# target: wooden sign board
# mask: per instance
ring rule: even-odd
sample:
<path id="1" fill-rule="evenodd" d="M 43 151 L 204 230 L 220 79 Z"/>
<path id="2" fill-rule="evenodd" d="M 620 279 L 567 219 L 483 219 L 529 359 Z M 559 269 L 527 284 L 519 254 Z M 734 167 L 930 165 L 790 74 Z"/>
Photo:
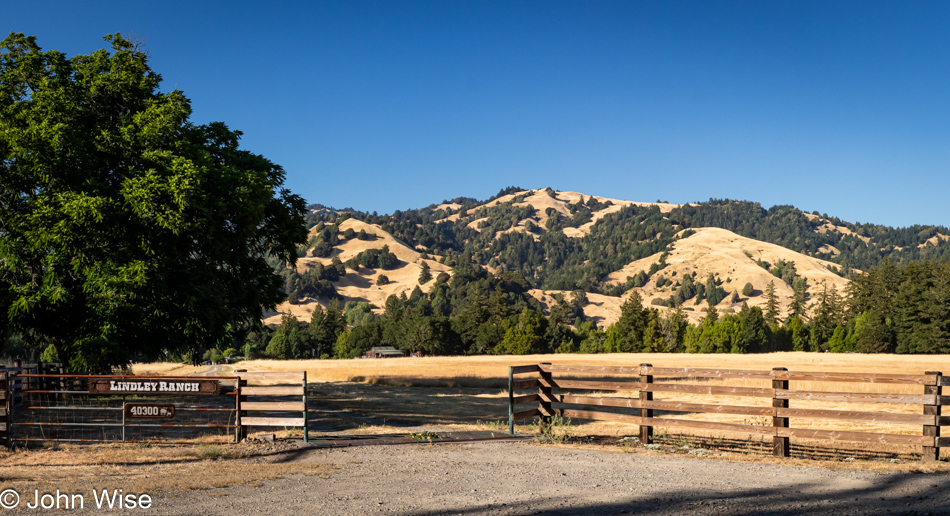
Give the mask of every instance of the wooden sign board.
<path id="1" fill-rule="evenodd" d="M 175 406 L 172 404 L 150 403 L 125 403 L 124 408 L 125 418 L 173 418 L 175 414 Z"/>
<path id="2" fill-rule="evenodd" d="M 220 384 L 218 380 L 198 379 L 162 379 L 156 378 L 137 379 L 127 378 L 99 378 L 89 382 L 89 394 L 154 395 L 216 395 L 220 393 Z"/>

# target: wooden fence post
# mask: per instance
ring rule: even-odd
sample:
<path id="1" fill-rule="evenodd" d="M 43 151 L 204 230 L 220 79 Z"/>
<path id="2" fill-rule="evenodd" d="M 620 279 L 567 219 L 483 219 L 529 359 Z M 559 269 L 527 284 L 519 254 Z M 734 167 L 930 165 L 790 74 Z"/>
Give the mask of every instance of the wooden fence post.
<path id="1" fill-rule="evenodd" d="M 239 376 L 235 381 L 235 431 L 234 438 L 236 443 L 239 443 L 242 439 L 241 409 L 241 380 Z"/>
<path id="2" fill-rule="evenodd" d="M 540 417 L 539 418 L 539 426 L 543 434 L 543 429 L 551 424 L 551 418 L 555 413 L 552 404 L 555 401 L 553 393 L 553 379 L 551 371 L 544 371 L 542 367 L 540 371 L 539 404 Z M 550 366 L 550 363 L 541 363 L 540 366 Z"/>
<path id="3" fill-rule="evenodd" d="M 11 395 L 9 387 L 10 385 L 10 376 L 8 372 L 4 371 L 0 371 L 0 395 L 3 399 L 3 403 L 0 406 L 0 422 L 3 426 L 3 430 L 0 434 L 4 445 L 9 448 L 11 443 L 10 438 L 10 417 Z"/>
<path id="4" fill-rule="evenodd" d="M 243 418 L 247 415 L 247 411 L 243 410 L 243 403 L 245 400 L 245 395 L 242 394 L 242 387 L 247 385 L 247 380 L 239 377 L 237 384 L 237 397 L 238 401 L 237 424 L 237 431 L 239 435 L 239 442 L 248 438 L 248 427 L 243 424 Z"/>
<path id="5" fill-rule="evenodd" d="M 303 433 L 304 443 L 309 445 L 309 434 L 308 427 L 309 423 L 307 401 L 308 403 L 307 390 L 307 376 L 306 371 L 303 371 L 302 385 L 303 387 L 303 395 L 302 399 L 303 403 L 303 418 L 304 422 Z"/>
<path id="6" fill-rule="evenodd" d="M 640 402 L 653 400 L 653 392 L 643 390 L 643 385 L 653 383 L 653 375 L 649 375 L 645 374 L 647 368 L 651 368 L 652 364 L 641 363 L 640 366 L 641 367 L 640 376 L 641 389 L 639 393 Z M 640 424 L 640 434 L 639 439 L 642 444 L 650 444 L 653 440 L 653 426 Z M 639 412 L 641 418 L 653 418 L 653 409 L 641 408 Z"/>
<path id="7" fill-rule="evenodd" d="M 513 370 L 513 366 L 509 366 L 508 385 L 508 408 L 509 430 L 509 435 L 514 435 L 514 392 L 513 385 L 514 381 Z"/>
<path id="8" fill-rule="evenodd" d="M 788 372 L 787 368 L 772 368 L 772 386 L 773 392 L 772 407 L 776 409 L 781 408 L 789 408 L 789 399 L 778 399 L 776 395 L 776 390 L 789 390 L 789 381 L 786 379 L 775 379 L 775 372 Z M 777 431 L 773 438 L 773 452 L 776 457 L 788 458 L 790 454 L 789 437 L 777 435 Z M 789 419 L 786 417 L 778 417 L 778 410 L 773 410 L 773 428 L 789 428 Z"/>
<path id="9" fill-rule="evenodd" d="M 930 395 L 934 395 L 934 401 L 932 405 L 928 404 L 923 406 L 923 414 L 935 416 L 935 420 L 933 425 L 923 425 L 923 435 L 934 438 L 934 446 L 923 446 L 922 460 L 927 462 L 939 460 L 939 455 L 940 449 L 938 445 L 938 441 L 940 436 L 939 417 L 941 414 L 941 399 L 942 391 L 941 382 L 942 372 L 929 371 L 924 374 L 931 375 L 937 375 L 936 380 L 934 385 L 924 385 L 924 394 Z"/>

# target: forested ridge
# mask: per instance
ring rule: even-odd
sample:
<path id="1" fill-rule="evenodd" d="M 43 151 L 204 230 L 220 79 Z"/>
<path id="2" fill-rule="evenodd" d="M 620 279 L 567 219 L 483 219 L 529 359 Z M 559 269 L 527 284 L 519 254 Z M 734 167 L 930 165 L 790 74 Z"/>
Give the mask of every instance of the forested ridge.
<path id="1" fill-rule="evenodd" d="M 675 207 L 665 213 L 657 205 L 613 207 L 581 236 L 566 236 L 564 229 L 581 227 L 614 204 L 586 196 L 567 204 L 567 215 L 550 207 L 543 214 L 523 201 L 534 192 L 510 187 L 485 203 L 462 197 L 420 209 L 381 215 L 313 206 L 307 222 L 315 235 L 299 254 L 332 257 L 334 246 L 349 238 L 370 238 L 339 233 L 339 222 L 351 217 L 376 225 L 410 247 L 453 268 L 454 274 L 424 279 L 409 295 L 392 296 L 375 310 L 365 302 L 323 303 L 308 323 L 286 316 L 279 327 L 251 334 L 245 349 L 251 355 L 353 357 L 379 344 L 429 354 L 513 354 L 558 352 L 727 352 L 808 351 L 920 353 L 950 353 L 950 266 L 947 261 L 947 228 L 934 226 L 902 228 L 848 223 L 827 215 L 807 214 L 787 205 L 765 209 L 753 202 L 720 200 Z M 806 284 L 792 262 L 760 263 L 776 280 L 762 287 L 767 303 L 762 307 L 735 303 L 736 311 L 713 308 L 728 295 L 720 277 L 677 277 L 673 295 L 660 303 L 670 309 L 653 308 L 634 290 L 648 281 L 671 282 L 663 273 L 665 250 L 701 227 L 717 227 L 839 264 L 838 274 L 852 278 L 848 290 Z M 600 328 L 583 313 L 588 292 L 626 297 L 619 322 Z M 620 285 L 604 282 L 605 276 L 630 262 L 663 252 L 659 262 Z M 570 295 L 558 295 L 546 315 L 528 289 L 571 291 Z M 780 316 L 782 300 L 774 294 L 776 281 L 795 288 L 785 316 Z M 692 325 L 683 312 L 696 304 L 706 315 Z M 293 345 L 272 346 L 294 333 Z M 337 263 L 330 277 L 352 265 Z M 484 206 L 507 195 L 507 201 Z M 285 278 L 294 278 L 295 272 L 285 270 Z"/>
<path id="2" fill-rule="evenodd" d="M 706 202 L 683 205 L 663 214 L 656 206 L 627 206 L 598 220 L 587 235 L 579 238 L 565 236 L 563 229 L 578 227 L 588 222 L 592 214 L 609 207 L 591 196 L 587 202 L 568 204 L 573 216 L 549 215 L 545 226 L 532 222 L 541 215 L 530 206 L 518 206 L 523 196 L 489 207 L 481 206 L 506 194 L 521 192 L 519 188 L 507 188 L 484 203 L 463 197 L 441 203 L 462 205 L 458 210 L 436 209 L 437 205 L 380 216 L 351 210 L 334 211 L 318 205 L 308 218 L 310 225 L 332 221 L 341 213 L 377 225 L 411 247 L 423 248 L 433 254 L 450 256 L 468 252 L 480 265 L 520 272 L 537 288 L 561 290 L 582 289 L 589 292 L 620 294 L 602 284 L 603 276 L 632 261 L 666 250 L 681 229 L 715 227 L 839 264 L 841 273 L 846 275 L 850 269 L 866 269 L 888 258 L 897 263 L 950 257 L 950 229 L 942 226 L 915 226 L 896 228 L 881 225 L 849 223 L 828 215 L 807 214 L 791 206 L 776 206 L 766 209 L 754 202 L 712 199 Z M 459 215 L 455 220 L 448 220 L 449 215 Z M 509 231 L 520 226 L 525 231 Z M 477 220 L 476 229 L 469 226 Z"/>

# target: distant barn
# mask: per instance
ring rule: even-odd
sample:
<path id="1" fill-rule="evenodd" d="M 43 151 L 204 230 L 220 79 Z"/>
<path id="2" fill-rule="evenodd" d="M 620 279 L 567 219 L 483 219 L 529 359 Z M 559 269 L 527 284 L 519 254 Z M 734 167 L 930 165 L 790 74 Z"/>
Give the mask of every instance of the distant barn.
<path id="1" fill-rule="evenodd" d="M 366 358 L 387 358 L 404 357 L 406 352 L 398 350 L 391 346 L 384 346 L 382 347 L 374 347 L 365 353 Z"/>

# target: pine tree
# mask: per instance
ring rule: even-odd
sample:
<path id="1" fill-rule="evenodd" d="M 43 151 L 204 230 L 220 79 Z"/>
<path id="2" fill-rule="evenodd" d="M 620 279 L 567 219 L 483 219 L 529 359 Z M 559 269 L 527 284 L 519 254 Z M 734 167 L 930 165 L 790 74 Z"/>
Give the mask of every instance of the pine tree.
<path id="1" fill-rule="evenodd" d="M 769 325 L 772 326 L 776 325 L 778 321 L 779 309 L 775 289 L 774 281 L 770 281 L 766 289 L 766 308 L 764 316 Z"/>
<path id="2" fill-rule="evenodd" d="M 933 288 L 925 294 L 925 304 L 930 322 L 928 334 L 930 353 L 950 353 L 950 262 L 945 262 L 941 265 L 935 267 Z"/>
<path id="3" fill-rule="evenodd" d="M 637 291 L 632 291 L 621 307 L 621 317 L 614 326 L 616 333 L 616 342 L 611 345 L 613 352 L 634 352 L 639 351 L 643 344 L 643 338 L 646 327 L 648 310 L 643 308 L 642 299 Z"/>
<path id="4" fill-rule="evenodd" d="M 825 283 L 819 298 L 818 306 L 815 310 L 811 323 L 810 346 L 810 351 L 817 351 L 830 340 L 834 333 L 835 328 L 839 325 L 839 321 L 835 318 L 835 309 L 834 302 L 828 288 L 827 283 Z"/>
<path id="5" fill-rule="evenodd" d="M 919 264 L 913 261 L 901 269 L 902 282 L 894 298 L 895 327 L 897 340 L 896 353 L 931 353 L 929 338 L 931 322 L 925 300 L 925 294 L 933 288 L 930 263 Z"/>
<path id="6" fill-rule="evenodd" d="M 804 320 L 805 316 L 805 310 L 806 290 L 807 284 L 803 278 L 797 278 L 793 283 L 793 296 L 792 301 L 789 307 L 790 317 L 797 317 L 800 319 Z"/>
<path id="7" fill-rule="evenodd" d="M 432 276 L 430 270 L 430 268 L 427 262 L 423 260 L 421 268 L 421 272 L 418 280 L 420 284 L 424 284 L 431 280 Z"/>

